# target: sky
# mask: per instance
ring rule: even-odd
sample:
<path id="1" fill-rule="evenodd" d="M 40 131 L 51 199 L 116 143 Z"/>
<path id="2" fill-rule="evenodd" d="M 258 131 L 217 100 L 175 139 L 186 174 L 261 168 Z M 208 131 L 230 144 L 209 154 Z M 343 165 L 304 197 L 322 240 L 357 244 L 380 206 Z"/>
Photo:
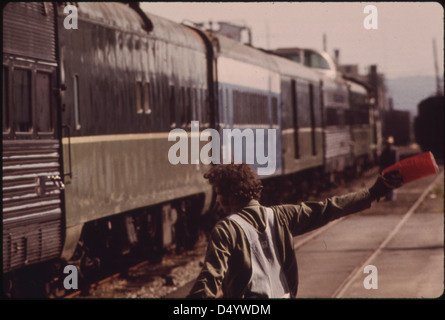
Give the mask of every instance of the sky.
<path id="1" fill-rule="evenodd" d="M 437 2 L 150 2 L 142 3 L 142 8 L 153 14 L 178 22 L 186 20 L 195 22 L 226 21 L 250 27 L 252 31 L 252 44 L 257 47 L 272 49 L 283 47 L 303 47 L 323 50 L 323 35 L 325 35 L 327 52 L 333 56 L 334 49 L 340 49 L 340 64 L 357 64 L 363 74 L 371 64 L 377 64 L 379 72 L 383 72 L 387 79 L 410 76 L 425 75 L 435 76 L 433 41 L 435 39 L 438 59 L 439 73 L 443 76 L 444 46 L 444 38 L 443 7 Z M 369 22 L 377 22 L 377 29 L 367 29 L 364 25 L 365 20 Z M 374 5 L 376 10 L 372 17 L 370 11 L 364 12 L 366 5 Z"/>

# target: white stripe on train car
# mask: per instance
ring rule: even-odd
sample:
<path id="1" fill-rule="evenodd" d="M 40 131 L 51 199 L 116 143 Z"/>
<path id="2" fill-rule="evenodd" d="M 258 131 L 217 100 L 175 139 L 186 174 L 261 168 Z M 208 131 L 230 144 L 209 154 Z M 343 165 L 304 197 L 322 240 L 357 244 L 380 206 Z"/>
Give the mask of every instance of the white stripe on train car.
<path id="1" fill-rule="evenodd" d="M 218 82 L 238 85 L 244 87 L 257 89 L 265 91 L 268 91 L 279 94 L 280 92 L 280 79 L 279 74 L 271 71 L 262 67 L 225 57 L 218 57 Z"/>
<path id="2" fill-rule="evenodd" d="M 122 141 L 140 140 L 159 139 L 168 139 L 169 132 L 160 132 L 158 133 L 153 133 L 131 134 L 119 134 L 103 135 L 89 136 L 71 137 L 70 139 L 65 137 L 62 139 L 62 143 L 64 144 L 95 143 L 99 142 Z"/>

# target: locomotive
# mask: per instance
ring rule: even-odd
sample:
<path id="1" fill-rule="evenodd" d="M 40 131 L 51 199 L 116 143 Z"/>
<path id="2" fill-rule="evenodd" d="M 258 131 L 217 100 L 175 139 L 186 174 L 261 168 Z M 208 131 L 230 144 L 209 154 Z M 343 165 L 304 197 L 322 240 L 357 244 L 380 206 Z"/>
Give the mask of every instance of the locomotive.
<path id="1" fill-rule="evenodd" d="M 431 151 L 437 159 L 444 160 L 444 98 L 443 94 L 437 94 L 424 99 L 418 103 L 418 113 L 414 123 L 415 129 L 415 137 L 417 142 L 423 151 Z"/>
<path id="2" fill-rule="evenodd" d="M 252 47 L 195 27 L 176 23 L 144 11 L 135 3 L 18 3 L 7 3 L 3 12 L 3 196 L 2 209 L 4 290 L 13 297 L 22 277 L 32 277 L 31 267 L 43 270 L 44 294 L 57 295 L 65 264 L 74 264 L 85 274 L 123 255 L 130 255 L 134 252 L 157 253 L 172 246 L 190 248 L 196 240 L 206 214 L 214 209 L 215 194 L 202 176 L 212 163 L 172 164 L 167 157 L 174 142 L 168 138 L 172 130 L 181 129 L 191 140 L 195 133 L 191 123 L 199 121 L 199 134 L 210 128 L 222 134 L 224 129 L 251 129 L 255 136 L 262 129 L 274 129 L 276 133 L 274 173 L 262 177 L 272 198 L 281 193 L 279 186 L 295 190 L 303 195 L 325 180 L 334 181 L 346 170 L 355 174 L 375 160 L 380 130 L 378 119 L 369 99 L 368 88 L 358 83 L 344 79 L 333 70 L 329 73 L 300 64 L 278 54 Z M 69 28 L 65 22 L 69 12 L 76 14 L 77 28 Z M 222 154 L 234 146 L 225 141 L 220 145 Z M 198 139 L 199 149 L 207 142 Z"/>

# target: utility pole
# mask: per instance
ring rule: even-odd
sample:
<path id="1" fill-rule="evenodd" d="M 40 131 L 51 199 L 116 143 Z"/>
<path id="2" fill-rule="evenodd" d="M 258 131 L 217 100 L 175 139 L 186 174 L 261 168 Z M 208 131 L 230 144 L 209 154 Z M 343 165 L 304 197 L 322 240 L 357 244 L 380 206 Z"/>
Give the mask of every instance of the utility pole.
<path id="1" fill-rule="evenodd" d="M 327 52 L 327 37 L 325 33 L 323 35 L 323 51 L 326 52 Z"/>
<path id="2" fill-rule="evenodd" d="M 434 62 L 436 81 L 436 95 L 441 95 L 443 94 L 441 86 L 441 82 L 439 74 L 438 66 L 437 55 L 436 42 L 434 37 L 433 39 L 433 48 Z"/>

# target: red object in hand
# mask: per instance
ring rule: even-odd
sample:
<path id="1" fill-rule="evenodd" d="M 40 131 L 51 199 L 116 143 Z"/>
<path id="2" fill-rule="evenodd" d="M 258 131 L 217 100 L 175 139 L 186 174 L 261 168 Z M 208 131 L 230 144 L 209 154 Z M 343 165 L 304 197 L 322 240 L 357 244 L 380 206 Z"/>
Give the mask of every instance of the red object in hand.
<path id="1" fill-rule="evenodd" d="M 406 183 L 425 177 L 432 174 L 438 174 L 439 170 L 434 157 L 432 153 L 428 151 L 418 155 L 400 161 L 389 167 L 385 168 L 382 172 L 384 174 L 387 172 L 398 169 L 403 178 L 403 182 Z"/>

